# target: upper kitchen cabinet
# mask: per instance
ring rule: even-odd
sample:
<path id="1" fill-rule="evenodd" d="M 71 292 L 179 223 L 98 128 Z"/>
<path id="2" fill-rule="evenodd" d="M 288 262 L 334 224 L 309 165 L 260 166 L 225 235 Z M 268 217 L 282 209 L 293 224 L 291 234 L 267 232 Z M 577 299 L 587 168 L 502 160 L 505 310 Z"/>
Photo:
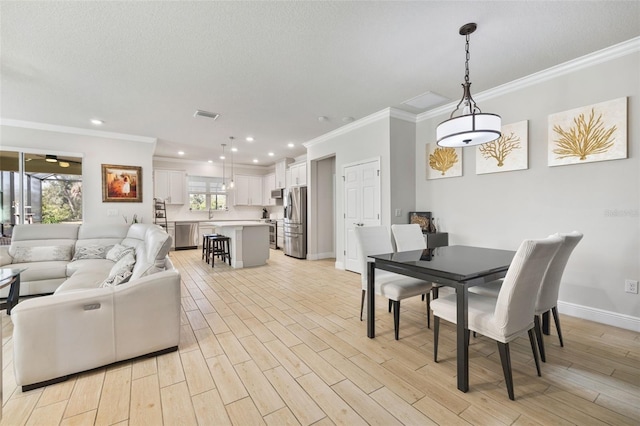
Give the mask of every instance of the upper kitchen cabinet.
<path id="1" fill-rule="evenodd" d="M 275 168 L 275 189 L 287 188 L 286 173 L 288 164 L 294 160 L 288 159 L 290 158 L 286 158 L 276 163 Z"/>
<path id="2" fill-rule="evenodd" d="M 292 164 L 289 168 L 291 177 L 290 178 L 290 186 L 307 186 L 307 166 L 306 161 L 300 163 Z"/>
<path id="3" fill-rule="evenodd" d="M 271 196 L 272 191 L 276 189 L 276 177 L 274 173 L 269 174 L 263 177 L 263 205 L 268 206 L 276 205 L 276 201 L 273 197 L 272 199 Z"/>
<path id="4" fill-rule="evenodd" d="M 263 179 L 261 176 L 257 176 L 235 175 L 234 205 L 257 206 L 263 206 Z"/>
<path id="5" fill-rule="evenodd" d="M 154 198 L 163 200 L 168 204 L 184 204 L 186 197 L 186 171 L 168 170 L 155 169 L 154 172 Z"/>

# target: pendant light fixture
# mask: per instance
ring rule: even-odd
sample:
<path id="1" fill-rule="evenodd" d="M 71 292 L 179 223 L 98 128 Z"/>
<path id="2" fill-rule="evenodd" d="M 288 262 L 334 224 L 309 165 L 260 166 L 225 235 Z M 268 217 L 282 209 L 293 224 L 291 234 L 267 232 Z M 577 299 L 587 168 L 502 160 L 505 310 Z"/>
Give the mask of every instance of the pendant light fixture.
<path id="1" fill-rule="evenodd" d="M 234 151 L 233 142 L 235 138 L 232 136 L 230 137 L 231 145 L 231 179 L 229 184 L 229 188 L 232 189 L 235 187 L 234 178 Z"/>
<path id="2" fill-rule="evenodd" d="M 222 148 L 222 154 L 220 157 L 221 160 L 223 160 L 223 174 L 222 178 L 223 180 L 221 189 L 223 192 L 226 191 L 226 166 L 225 168 L 226 163 L 225 150 L 226 144 L 221 144 Z"/>
<path id="3" fill-rule="evenodd" d="M 501 117 L 495 114 L 487 113 L 482 113 L 471 95 L 469 76 L 469 44 L 470 34 L 474 32 L 478 26 L 474 23 L 467 23 L 460 28 L 459 34 L 466 37 L 465 49 L 466 53 L 465 66 L 465 79 L 463 85 L 463 95 L 449 119 L 439 124 L 436 130 L 437 145 L 447 147 L 463 147 L 483 144 L 495 140 L 501 136 Z M 459 111 L 462 105 L 462 114 L 454 118 L 455 113 Z"/>

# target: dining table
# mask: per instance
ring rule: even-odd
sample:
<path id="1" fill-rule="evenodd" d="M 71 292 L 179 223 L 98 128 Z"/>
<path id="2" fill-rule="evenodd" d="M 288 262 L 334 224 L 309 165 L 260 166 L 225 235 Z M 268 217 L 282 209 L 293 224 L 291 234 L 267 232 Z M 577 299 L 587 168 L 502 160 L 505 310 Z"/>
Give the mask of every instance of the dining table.
<path id="1" fill-rule="evenodd" d="M 489 248 L 458 245 L 439 247 L 438 248 L 372 255 L 368 256 L 367 311 L 367 334 L 369 338 L 375 338 L 375 270 L 380 269 L 430 282 L 437 286 L 451 287 L 455 290 L 457 307 L 456 322 L 456 330 L 457 388 L 464 393 L 469 390 L 468 311 L 468 288 L 489 283 L 505 276 L 516 251 Z"/>

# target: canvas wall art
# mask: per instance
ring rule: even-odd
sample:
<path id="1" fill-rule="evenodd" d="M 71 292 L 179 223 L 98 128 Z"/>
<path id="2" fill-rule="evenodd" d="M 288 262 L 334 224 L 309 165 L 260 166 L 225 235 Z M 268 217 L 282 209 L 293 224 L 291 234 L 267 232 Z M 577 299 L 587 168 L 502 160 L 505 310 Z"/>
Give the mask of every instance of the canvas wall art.
<path id="1" fill-rule="evenodd" d="M 548 134 L 548 166 L 566 165 L 627 158 L 627 97 L 617 99 L 549 115 Z"/>
<path id="2" fill-rule="evenodd" d="M 462 148 L 439 147 L 435 142 L 430 144 L 426 144 L 426 179 L 437 179 L 462 176 Z"/>
<path id="3" fill-rule="evenodd" d="M 483 174 L 528 169 L 528 120 L 523 121 L 502 126 L 501 131 L 501 137 L 491 142 L 476 146 L 476 174 Z"/>
<path id="4" fill-rule="evenodd" d="M 102 164 L 102 186 L 103 202 L 142 202 L 142 172 L 141 167 L 133 166 L 112 165 Z"/>

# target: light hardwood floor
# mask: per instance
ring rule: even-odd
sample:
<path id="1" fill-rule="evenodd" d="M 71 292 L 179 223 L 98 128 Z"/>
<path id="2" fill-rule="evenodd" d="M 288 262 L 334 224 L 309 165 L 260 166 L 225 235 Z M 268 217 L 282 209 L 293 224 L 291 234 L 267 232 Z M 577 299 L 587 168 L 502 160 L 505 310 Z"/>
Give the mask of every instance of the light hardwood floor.
<path id="1" fill-rule="evenodd" d="M 370 424 L 393 425 L 401 424 L 554 425 L 639 425 L 640 419 L 640 334 L 562 315 L 565 348 L 560 348 L 555 334 L 546 338 L 547 363 L 542 366 L 543 377 L 537 377 L 528 341 L 522 338 L 511 344 L 516 401 L 508 401 L 496 344 L 482 336 L 470 341 L 470 392 L 456 391 L 454 326 L 444 323 L 441 327 L 439 363 L 432 362 L 433 331 L 426 329 L 424 306 L 417 297 L 402 303 L 400 341 L 393 340 L 393 321 L 382 298 L 377 301 L 376 339 L 366 338 L 366 323 L 358 320 L 361 289 L 359 275 L 334 269 L 334 260 L 308 261 L 293 259 L 273 250 L 267 266 L 236 270 L 220 263 L 213 269 L 200 260 L 200 251 L 171 252 L 172 259 L 182 273 L 182 332 L 179 352 L 122 363 L 73 376 L 66 382 L 23 393 L 14 384 L 12 358 L 11 319 L 2 313 L 4 403 L 2 425 L 80 425 L 89 424 L 205 425 Z"/>

